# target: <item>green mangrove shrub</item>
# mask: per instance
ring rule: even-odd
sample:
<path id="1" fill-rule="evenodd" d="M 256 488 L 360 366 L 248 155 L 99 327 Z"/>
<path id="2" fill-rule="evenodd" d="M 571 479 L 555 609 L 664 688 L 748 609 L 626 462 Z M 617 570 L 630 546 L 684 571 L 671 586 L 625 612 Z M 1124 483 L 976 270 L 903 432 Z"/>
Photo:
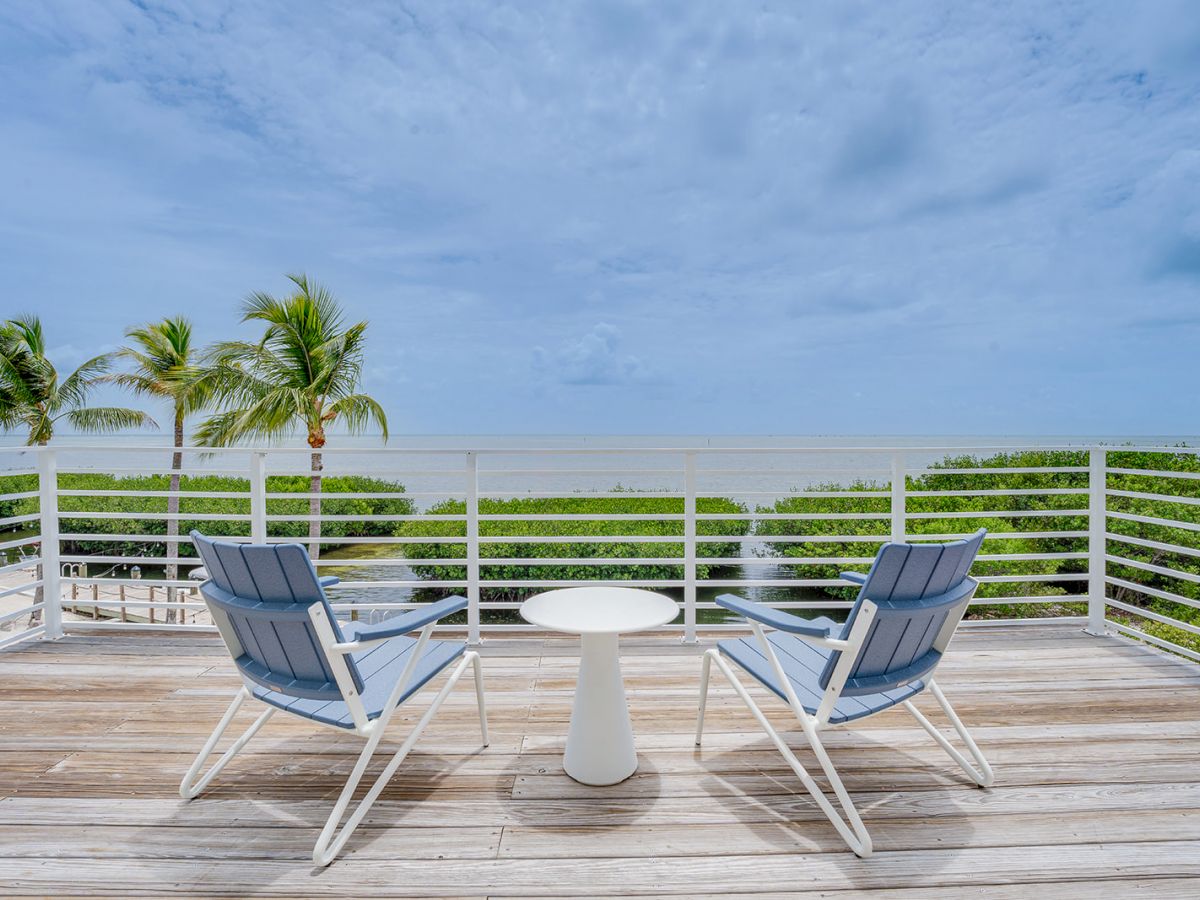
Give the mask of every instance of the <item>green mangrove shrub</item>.
<path id="1" fill-rule="evenodd" d="M 167 498 L 139 492 L 167 492 L 170 482 L 170 475 L 124 476 L 97 473 L 75 474 L 59 474 L 59 491 L 101 492 L 83 496 L 59 494 L 60 530 L 63 534 L 94 535 L 167 536 L 166 519 L 153 516 L 167 512 Z M 339 538 L 391 535 L 395 523 L 364 521 L 358 516 L 412 514 L 414 507 L 411 499 L 390 497 L 340 498 L 336 494 L 402 493 L 405 489 L 401 483 L 363 476 L 331 476 L 325 479 L 326 496 L 321 497 L 321 513 L 333 517 L 322 521 L 322 536 Z M 231 536 L 249 536 L 250 521 L 231 517 L 250 515 L 249 480 L 230 476 L 181 476 L 180 488 L 185 494 L 180 500 L 180 534 L 196 528 L 207 533 Z M 162 556 L 167 543 L 82 537 L 63 540 L 63 553 Z M 269 493 L 308 493 L 310 480 L 305 476 L 268 476 L 266 488 Z M 267 500 L 267 516 L 308 515 L 309 499 L 272 498 Z M 306 538 L 309 532 L 307 521 L 268 521 L 267 530 L 271 536 Z M 38 511 L 37 497 L 15 501 L 15 515 Z M 180 544 L 181 556 L 195 555 L 189 543 Z M 232 518 L 186 518 L 189 514 Z M 213 496 L 233 493 L 242 494 L 237 497 Z M 135 513 L 149 518 L 132 518 Z"/>
<path id="2" fill-rule="evenodd" d="M 621 497 L 480 498 L 481 581 L 664 580 L 683 578 L 683 520 L 655 516 L 680 516 L 684 510 L 683 498 L 639 497 L 633 492 Z M 406 554 L 417 577 L 433 581 L 465 579 L 466 546 L 462 543 L 430 543 L 406 544 Z M 428 519 L 403 523 L 396 533 L 408 537 L 463 537 L 466 533 L 464 501 L 448 500 L 432 506 Z M 697 522 L 698 557 L 738 557 L 741 545 L 736 541 L 704 541 L 704 537 L 741 536 L 750 533 L 749 519 L 708 519 Z M 724 497 L 697 497 L 697 512 L 709 514 L 746 514 L 746 506 Z M 482 598 L 493 601 L 516 601 L 541 589 L 484 585 Z M 622 558 L 652 560 L 633 564 L 566 562 L 567 560 Z M 584 520 L 565 518 L 577 515 L 638 515 L 650 518 Z M 561 563 L 488 562 L 489 559 L 565 561 Z M 699 578 L 706 578 L 714 566 L 705 563 L 697 567 Z M 489 519 L 488 516 L 537 516 L 529 519 Z M 651 537 L 649 541 L 603 539 Z M 438 521 L 438 516 L 461 518 Z"/>
<path id="3" fill-rule="evenodd" d="M 1073 513 L 1087 508 L 1087 472 L 1010 472 L 1005 468 L 1086 467 L 1086 452 L 1025 451 L 982 457 L 967 455 L 949 456 L 931 466 L 932 471 L 907 479 L 906 529 L 910 540 L 971 532 L 983 526 L 991 533 L 1013 536 L 987 542 L 985 553 L 1003 558 L 978 561 L 973 571 L 977 574 L 1008 576 L 1016 580 L 982 584 L 976 598 L 1049 597 L 1082 592 L 1087 569 L 1086 558 L 1073 558 L 1087 551 L 1085 537 L 1041 538 L 1036 533 L 1051 531 L 1087 532 L 1087 516 Z M 788 559 L 805 559 L 803 563 L 787 564 L 795 578 L 834 579 L 844 570 L 866 571 L 881 541 L 890 535 L 890 486 L 869 480 L 846 484 L 830 483 L 817 485 L 757 509 L 762 514 L 851 514 L 851 519 L 756 519 L 755 532 L 765 538 L 765 552 L 786 563 Z M 973 617 L 1059 615 L 1081 611 L 1081 603 L 1048 604 L 1032 603 L 973 606 Z M 818 595 L 838 600 L 853 599 L 858 589 L 838 586 L 814 589 Z M 1080 575 L 1080 581 L 1035 581 L 1037 575 Z M 820 557 L 858 557 L 866 561 L 853 564 L 822 563 Z M 1033 553 L 1059 553 L 1057 558 L 1038 560 L 1003 559 Z M 997 469 L 996 473 L 968 474 L 952 471 L 967 468 Z M 1005 492 L 970 496 L 959 493 L 970 490 Z M 867 496 L 819 496 L 843 492 Z M 815 540 L 771 540 L 811 536 Z M 1064 493 L 1022 493 L 1047 489 Z M 846 537 L 843 541 L 818 540 L 836 536 Z M 860 537 L 877 538 L 872 541 L 854 540 Z"/>
<path id="4" fill-rule="evenodd" d="M 1132 521 L 1110 516 L 1107 521 L 1106 553 L 1148 566 L 1176 571 L 1200 579 L 1200 457 L 1192 454 L 1145 453 L 1118 449 L 1108 451 L 1109 469 L 1134 469 L 1181 475 L 1139 475 L 1110 471 L 1107 482 L 1109 511 L 1178 523 Z M 1158 571 L 1110 561 L 1106 573 L 1113 578 L 1166 592 L 1200 604 L 1200 583 Z M 1123 585 L 1108 585 L 1109 597 L 1200 628 L 1200 610 L 1186 603 L 1150 596 Z M 1200 635 L 1169 625 L 1110 608 L 1109 617 L 1200 653 Z M 1123 496 L 1122 491 L 1158 495 L 1152 498 Z M 1169 550 L 1132 541 L 1145 541 L 1177 548 Z"/>

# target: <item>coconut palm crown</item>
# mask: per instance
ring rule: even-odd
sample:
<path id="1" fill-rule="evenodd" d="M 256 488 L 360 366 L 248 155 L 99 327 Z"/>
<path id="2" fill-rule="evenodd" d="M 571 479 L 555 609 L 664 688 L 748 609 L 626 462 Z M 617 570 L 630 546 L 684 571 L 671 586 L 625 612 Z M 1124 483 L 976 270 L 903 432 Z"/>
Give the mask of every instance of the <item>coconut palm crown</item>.
<path id="1" fill-rule="evenodd" d="M 340 305 L 329 291 L 301 274 L 288 276 L 295 290 L 281 299 L 264 293 L 253 293 L 243 304 L 243 322 L 264 322 L 266 331 L 258 342 L 234 341 L 217 344 L 210 355 L 218 411 L 203 422 L 197 432 L 198 443 L 208 446 L 228 446 L 248 440 L 275 440 L 303 430 L 311 452 L 310 551 L 316 555 L 319 525 L 322 455 L 329 428 L 338 425 L 351 433 L 360 433 L 374 422 L 387 440 L 387 417 L 378 402 L 360 390 L 367 321 L 345 326 Z"/>
<path id="2" fill-rule="evenodd" d="M 171 405 L 173 416 L 174 447 L 183 447 L 185 422 L 188 416 L 204 409 L 210 403 L 213 393 L 212 371 L 199 364 L 199 352 L 192 341 L 192 327 L 189 321 L 181 316 L 127 330 L 128 344 L 112 354 L 112 359 L 131 363 L 131 370 L 105 376 L 104 380 L 125 388 L 136 394 L 166 401 Z M 173 468 L 181 467 L 177 452 Z"/>
<path id="3" fill-rule="evenodd" d="M 113 354 L 113 359 L 131 364 L 129 370 L 105 376 L 106 380 L 139 395 L 169 402 L 173 418 L 173 452 L 167 504 L 167 533 L 165 578 L 170 582 L 178 577 L 178 541 L 181 477 L 186 417 L 203 409 L 211 400 L 213 390 L 212 371 L 198 363 L 199 352 L 193 343 L 191 323 L 183 317 L 175 317 L 127 330 L 127 344 Z M 176 588 L 167 587 L 168 603 L 176 600 Z M 175 609 L 167 608 L 167 622 L 175 621 Z"/>
<path id="4" fill-rule="evenodd" d="M 99 355 L 83 363 L 61 381 L 56 368 L 46 355 L 45 338 L 40 319 L 28 315 L 9 320 L 0 327 L 0 427 L 7 431 L 27 429 L 27 445 L 46 445 L 52 437 L 57 423 L 67 422 L 77 430 L 87 432 L 113 432 L 130 428 L 156 427 L 153 419 L 144 412 L 120 407 L 88 406 L 88 399 L 94 387 L 104 381 L 113 364 L 110 354 Z"/>

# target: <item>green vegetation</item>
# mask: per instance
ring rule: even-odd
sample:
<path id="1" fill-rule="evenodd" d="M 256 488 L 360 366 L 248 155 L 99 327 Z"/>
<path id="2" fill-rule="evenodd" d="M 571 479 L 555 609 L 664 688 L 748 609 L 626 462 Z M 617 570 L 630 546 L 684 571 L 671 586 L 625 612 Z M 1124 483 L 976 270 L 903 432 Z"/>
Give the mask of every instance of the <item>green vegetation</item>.
<path id="1" fill-rule="evenodd" d="M 196 438 L 204 446 L 229 446 L 248 439 L 276 439 L 302 427 L 311 450 L 310 515 L 317 516 L 321 511 L 322 470 L 327 428 L 339 423 L 351 433 L 359 433 L 372 422 L 378 425 L 387 439 L 387 417 L 378 402 L 360 390 L 366 320 L 343 328 L 343 312 L 331 292 L 301 275 L 292 275 L 295 292 L 282 300 L 261 292 L 251 295 L 243 305 L 243 321 L 265 323 L 265 331 L 259 342 L 231 341 L 216 344 L 210 356 L 213 369 L 214 399 L 220 410 L 201 425 Z M 317 557 L 322 524 L 316 518 L 309 523 L 310 555 Z"/>
<path id="2" fill-rule="evenodd" d="M 173 447 L 184 447 L 184 429 L 187 417 L 203 410 L 211 400 L 213 388 L 213 372 L 198 363 L 198 351 L 192 341 L 192 325 L 185 319 L 177 316 L 126 331 L 128 344 L 111 355 L 110 360 L 130 363 L 130 371 L 107 374 L 98 380 L 127 389 L 135 395 L 167 401 L 171 406 L 173 426 Z M 172 469 L 179 469 L 182 461 L 180 453 L 173 453 Z"/>
<path id="3" fill-rule="evenodd" d="M 319 554 L 323 454 L 328 429 L 338 425 L 355 434 L 374 422 L 387 439 L 386 415 L 376 400 L 360 390 L 367 321 L 345 326 L 341 306 L 329 291 L 301 274 L 289 276 L 294 289 L 285 299 L 255 292 L 243 304 L 243 321 L 266 325 L 259 341 L 222 341 L 206 352 L 193 346 L 191 323 L 178 316 L 127 331 L 128 344 L 116 352 L 94 357 L 62 381 L 45 353 L 46 342 L 39 318 L 20 316 L 0 325 L 0 430 L 26 429 L 29 445 L 46 445 L 61 420 L 84 432 L 105 432 L 156 425 L 146 412 L 118 407 L 87 406 L 88 395 L 100 383 L 112 384 L 171 405 L 174 448 L 183 447 L 185 418 L 212 405 L 218 410 L 199 427 L 196 441 L 203 446 L 230 446 L 246 440 L 275 440 L 301 427 L 311 448 L 311 473 L 307 483 L 308 502 L 310 554 Z M 175 557 L 178 546 L 173 518 L 167 526 L 166 556 Z M 178 491 L 180 477 L 173 473 L 165 490 Z M 167 515 L 179 512 L 176 498 L 167 498 Z M 172 454 L 172 470 L 182 469 L 182 453 Z M 113 371 L 118 363 L 129 364 L 125 371 Z"/>
<path id="4" fill-rule="evenodd" d="M 485 581 L 542 580 L 670 580 L 683 578 L 683 520 L 655 516 L 681 516 L 685 508 L 681 498 L 639 497 L 631 490 L 628 496 L 483 499 L 479 501 L 480 516 L 539 516 L 538 520 L 481 520 L 481 579 Z M 429 580 L 465 579 L 465 565 L 454 562 L 466 557 L 465 543 L 412 543 L 405 548 L 409 558 L 437 560 L 438 564 L 413 564 L 417 576 Z M 466 522 L 461 520 L 436 521 L 436 516 L 465 516 L 465 502 L 454 500 L 436 504 L 429 512 L 431 519 L 404 523 L 397 533 L 409 537 L 440 536 L 463 537 L 466 533 Z M 749 533 L 749 519 L 714 519 L 697 522 L 697 536 L 743 535 Z M 536 560 L 610 558 L 644 559 L 650 561 L 630 564 L 600 564 L 565 562 L 560 564 L 488 563 L 488 559 Z M 746 514 L 745 506 L 725 498 L 697 498 L 698 513 Z M 485 587 L 482 592 L 483 601 L 515 601 L 536 592 L 540 588 Z M 740 547 L 734 541 L 701 542 L 700 557 L 737 557 Z M 580 520 L 553 517 L 602 514 L 647 516 L 643 519 Z M 593 541 L 605 537 L 680 538 L 676 541 Z M 528 541 L 523 539 L 541 537 L 563 538 L 580 537 L 587 541 Z M 699 578 L 706 578 L 714 567 L 707 564 L 698 566 Z M 518 540 L 490 542 L 488 538 L 514 538 Z"/>
<path id="5" fill-rule="evenodd" d="M 1026 451 L 984 457 L 950 456 L 909 480 L 906 525 L 910 539 L 967 533 L 981 527 L 1008 537 L 990 539 L 975 573 L 1012 579 L 982 584 L 974 607 L 973 617 L 1028 617 L 1084 614 L 1086 603 L 1069 597 L 1086 593 L 1087 547 L 1087 453 L 1080 451 Z M 521 497 L 479 500 L 482 600 L 487 604 L 517 601 L 542 588 L 513 587 L 510 581 L 667 581 L 683 579 L 683 521 L 683 499 L 627 492 L 612 496 Z M 1174 525 L 1109 517 L 1107 553 L 1140 565 L 1109 561 L 1108 575 L 1200 604 L 1200 459 L 1192 455 L 1150 454 L 1114 449 L 1108 453 L 1110 469 L 1139 469 L 1165 473 L 1140 476 L 1112 470 L 1108 477 L 1108 512 L 1181 523 Z M 879 545 L 890 534 L 890 493 L 887 484 L 818 484 L 755 510 L 759 518 L 704 519 L 697 522 L 699 558 L 737 558 L 738 541 L 704 539 L 753 533 L 765 539 L 764 551 L 798 579 L 835 579 L 843 569 L 866 570 Z M 362 521 L 368 515 L 408 516 L 418 511 L 408 497 L 340 498 L 336 494 L 403 493 L 403 485 L 369 477 L 341 476 L 327 478 L 321 504 L 324 538 L 382 537 L 429 538 L 400 544 L 324 544 L 337 557 L 358 559 L 406 557 L 417 577 L 428 582 L 466 580 L 466 508 L 462 499 L 439 502 L 417 521 Z M 71 517 L 69 513 L 153 513 L 166 511 L 168 498 L 145 493 L 168 491 L 169 476 L 122 477 L 63 473 L 60 478 L 63 533 L 164 536 L 162 544 L 88 538 L 64 542 L 64 553 L 163 556 L 168 535 L 165 518 Z M 181 514 L 244 516 L 249 514 L 248 481 L 233 477 L 181 476 Z M 1200 610 L 1171 598 L 1155 598 L 1127 586 L 1109 585 L 1110 598 L 1200 628 Z M 270 476 L 267 491 L 302 495 L 268 500 L 269 516 L 307 514 L 308 476 Z M 1200 653 L 1200 637 L 1181 628 L 1110 607 L 1109 617 Z M 211 533 L 247 535 L 246 519 L 183 519 L 180 532 L 196 527 Z M 806 600 L 847 600 L 855 596 L 853 586 L 817 585 L 799 590 Z M 700 513 L 746 515 L 746 507 L 730 498 L 706 497 L 696 501 Z M 270 534 L 304 539 L 310 532 L 305 521 L 269 522 Z M 37 513 L 37 498 L 0 501 L 0 517 Z M 0 491 L 35 491 L 37 476 L 0 477 Z M 699 579 L 739 577 L 735 565 L 699 564 Z M 1020 472 L 1012 468 L 1068 467 L 1068 472 Z M 513 611 L 488 611 L 490 620 L 513 621 Z M 441 595 L 450 589 L 429 587 L 418 596 Z M 857 557 L 858 563 L 822 562 L 833 557 Z M 628 564 L 589 562 L 607 558 L 637 560 Z M 1049 538 L 1037 534 L 1052 531 L 1072 534 Z M 89 491 L 99 495 L 71 496 L 70 491 Z"/>
<path id="6" fill-rule="evenodd" d="M 60 380 L 58 371 L 46 354 L 46 343 L 40 319 L 35 316 L 19 316 L 0 325 L 0 428 L 6 431 L 25 429 L 28 446 L 48 444 L 58 423 L 65 421 L 76 428 L 96 432 L 111 432 L 128 428 L 154 426 L 153 420 L 145 412 L 117 407 L 100 407 L 88 405 L 88 400 L 93 388 L 111 368 L 111 358 L 102 355 L 86 361 L 65 378 Z M 37 568 L 38 585 L 35 590 L 34 603 L 41 603 L 45 596 L 41 583 L 43 572 L 40 563 Z M 31 621 L 40 620 L 40 612 Z"/>
<path id="7" fill-rule="evenodd" d="M 759 514 L 788 516 L 794 514 L 797 518 L 759 519 L 754 522 L 755 533 L 765 539 L 766 554 L 786 559 L 805 559 L 803 563 L 789 564 L 786 569 L 791 577 L 802 579 L 837 579 L 840 572 L 849 570 L 866 571 L 880 544 L 879 540 L 832 542 L 821 540 L 782 540 L 794 538 L 823 538 L 831 536 L 887 538 L 890 533 L 890 497 L 887 486 L 872 482 L 856 481 L 849 484 L 823 483 L 756 509 Z M 857 587 L 847 586 L 814 587 L 805 591 L 808 600 L 823 597 L 840 601 L 851 600 L 857 595 Z M 824 563 L 822 557 L 864 558 L 865 562 L 860 564 Z M 855 516 L 847 519 L 812 519 L 800 517 L 819 514 Z M 843 492 L 851 494 L 874 494 L 878 496 L 821 496 Z"/>
<path id="8" fill-rule="evenodd" d="M 977 561 L 973 574 L 1006 577 L 1014 580 L 982 584 L 976 600 L 1028 597 L 1030 602 L 974 605 L 972 617 L 1029 617 L 1085 614 L 1085 601 L 1054 602 L 1053 597 L 1086 593 L 1087 516 L 1071 513 L 1088 509 L 1087 453 L 1080 451 L 1023 451 L 983 457 L 966 456 L 948 457 L 922 475 L 909 478 L 906 528 L 911 541 L 926 535 L 963 534 L 985 526 L 991 534 L 1014 535 L 986 542 L 984 554 L 1003 558 Z M 1107 575 L 1200 602 L 1200 478 L 1133 475 L 1110 471 L 1107 486 L 1110 491 L 1134 491 L 1158 496 L 1145 498 L 1109 496 L 1107 510 L 1191 524 L 1197 529 L 1109 518 L 1108 532 L 1178 548 L 1166 549 L 1108 540 L 1107 554 L 1195 577 L 1195 581 L 1112 561 L 1107 564 Z M 861 481 L 850 485 L 822 484 L 757 510 L 764 514 L 846 513 L 877 517 L 836 520 L 760 519 L 755 532 L 767 538 L 767 552 L 782 559 L 806 559 L 788 567 L 797 578 L 831 579 L 847 568 L 865 572 L 878 546 L 878 541 L 800 542 L 770 541 L 771 536 L 807 536 L 886 537 L 890 532 L 890 496 L 888 485 Z M 1141 453 L 1115 449 L 1108 452 L 1109 469 L 1137 469 L 1200 475 L 1200 457 L 1191 454 Z M 1200 628 L 1200 610 L 1168 599 L 1151 597 L 1130 587 L 1108 586 L 1109 597 Z M 1155 636 L 1200 652 L 1200 635 L 1112 608 L 1108 616 Z M 814 594 L 844 601 L 855 596 L 853 587 L 812 588 Z M 1083 472 L 1012 472 L 1012 468 L 1075 467 Z M 868 561 L 844 565 L 820 562 L 820 557 L 861 557 Z M 1044 538 L 1034 532 L 1071 531 L 1080 536 Z M 1056 556 L 1031 561 L 1011 558 L 1036 553 Z M 953 469 L 997 469 L 993 473 L 965 474 Z M 1058 576 L 1054 581 L 1021 581 L 1021 577 Z M 1014 492 L 964 496 L 955 492 L 976 491 Z M 1000 511 L 1027 514 L 1010 517 L 981 515 Z M 1062 491 L 1054 494 L 1016 493 L 1042 490 Z"/>
<path id="9" fill-rule="evenodd" d="M 1168 550 L 1109 539 L 1106 553 L 1146 565 L 1173 570 L 1192 576 L 1192 580 L 1109 561 L 1107 568 L 1108 576 L 1167 592 L 1200 604 L 1200 457 L 1190 454 L 1143 453 L 1120 450 L 1109 451 L 1107 465 L 1111 468 L 1183 473 L 1184 477 L 1108 474 L 1109 491 L 1130 491 L 1159 495 L 1163 499 L 1109 496 L 1108 511 L 1180 522 L 1193 527 L 1189 528 L 1108 518 L 1108 533 L 1168 545 L 1177 549 Z M 1200 628 L 1200 609 L 1167 599 L 1150 597 L 1122 586 L 1109 586 L 1109 597 Z M 1110 609 L 1108 616 L 1152 635 L 1200 653 L 1200 636 L 1165 623 L 1144 619 L 1117 609 Z"/>
<path id="10" fill-rule="evenodd" d="M 112 368 L 111 357 L 100 355 L 84 363 L 61 381 L 56 368 L 46 355 L 46 343 L 40 320 L 35 316 L 22 316 L 0 325 L 0 427 L 7 431 L 26 430 L 26 445 L 46 445 L 53 435 L 56 425 L 64 421 L 80 430 L 94 432 L 111 432 L 129 428 L 154 426 L 153 420 L 145 412 L 117 407 L 97 407 L 88 405 L 88 398 L 94 388 Z"/>
<path id="11" fill-rule="evenodd" d="M 166 496 L 148 496 L 145 492 L 166 492 L 171 480 L 165 475 L 123 477 L 96 473 L 78 474 L 62 473 L 59 477 L 60 491 L 103 492 L 98 496 L 60 495 L 61 532 L 67 534 L 164 536 L 164 542 L 125 541 L 100 538 L 62 541 L 63 554 L 83 554 L 165 556 L 167 529 L 165 518 L 75 517 L 71 513 L 165 513 L 168 504 Z M 326 479 L 326 491 L 331 495 L 321 499 L 321 511 L 325 518 L 322 533 L 326 538 L 381 536 L 391 535 L 396 522 L 364 521 L 357 517 L 369 515 L 411 515 L 413 502 L 406 498 L 337 498 L 338 493 L 403 493 L 403 484 L 362 476 L 333 476 Z M 180 533 L 194 529 L 226 536 L 249 536 L 249 519 L 186 519 L 187 514 L 202 516 L 249 516 L 249 481 L 235 476 L 181 476 L 181 511 Z M 308 499 L 269 498 L 266 503 L 268 516 L 305 515 L 309 507 Z M 307 493 L 309 481 L 306 476 L 271 476 L 267 480 L 267 493 Z M 267 523 L 269 535 L 301 538 L 308 535 L 307 521 L 272 521 Z M 36 489 L 36 476 L 9 477 L 3 490 L 20 491 Z M 12 516 L 37 512 L 37 497 L 9 502 Z M 195 556 L 190 544 L 181 546 L 186 556 Z M 211 495 L 239 493 L 239 498 Z M 129 496 L 114 492 L 134 492 Z"/>
<path id="12" fill-rule="evenodd" d="M 128 330 L 126 334 L 129 343 L 112 355 L 112 359 L 128 362 L 132 368 L 128 371 L 113 373 L 102 379 L 126 389 L 137 395 L 167 401 L 171 407 L 173 423 L 173 446 L 178 449 L 172 455 L 169 489 L 173 494 L 179 491 L 183 454 L 178 448 L 184 447 L 184 431 L 187 417 L 204 409 L 212 397 L 212 369 L 197 364 L 198 353 L 192 341 L 192 326 L 185 318 L 178 317 Z M 166 545 L 165 556 L 173 560 L 178 556 L 178 521 L 174 516 L 180 512 L 180 497 L 171 495 L 167 498 Z M 172 561 L 165 568 L 164 576 L 168 581 L 178 578 L 178 564 Z M 166 612 L 166 622 L 174 622 L 176 610 L 169 606 Z M 176 589 L 170 586 L 167 590 L 168 605 L 174 602 Z"/>
<path id="13" fill-rule="evenodd" d="M 1002 471 L 1014 467 L 1087 467 L 1086 452 L 1026 451 L 980 458 L 968 455 L 948 457 L 931 467 L 934 471 L 907 479 L 906 529 L 910 540 L 973 532 L 982 526 L 992 534 L 1057 531 L 1086 532 L 1088 517 L 1069 513 L 1087 508 L 1087 472 L 1029 473 Z M 824 484 L 758 509 L 763 514 L 851 514 L 862 518 L 838 519 L 766 519 L 757 521 L 757 533 L 767 538 L 767 552 L 782 559 L 801 558 L 809 560 L 789 567 L 797 578 L 834 579 L 841 570 L 866 571 L 880 541 L 800 542 L 770 541 L 770 536 L 869 536 L 886 539 L 890 533 L 890 485 L 862 481 L 846 486 Z M 1013 556 L 1040 553 L 1063 554 L 1060 558 L 1037 560 L 979 560 L 972 571 L 977 575 L 1002 576 L 1015 580 L 981 584 L 976 599 L 1036 598 L 1028 602 L 973 606 L 972 617 L 1029 617 L 1076 614 L 1086 611 L 1086 602 L 1041 603 L 1041 599 L 1086 591 L 1086 537 L 1046 538 L 1019 536 L 986 542 L 985 555 Z M 857 590 L 850 587 L 824 588 L 824 595 L 840 600 L 853 599 Z M 833 564 L 819 562 L 820 557 L 863 557 L 861 564 Z M 1081 578 L 1043 582 L 1020 579 L 1048 575 L 1077 575 Z M 997 473 L 964 474 L 955 469 L 997 469 Z M 977 490 L 1015 492 L 966 496 L 957 493 Z M 1018 493 L 1039 490 L 1079 491 L 1083 493 Z M 1013 517 L 983 515 L 989 512 L 1014 513 Z M 837 497 L 842 492 L 867 496 Z"/>
<path id="14" fill-rule="evenodd" d="M 976 490 L 1014 492 L 973 496 L 920 496 L 909 498 L 907 529 L 911 540 L 923 534 L 945 534 L 971 532 L 983 526 L 992 534 L 1009 534 L 1018 536 L 987 541 L 983 552 L 988 555 L 1007 556 L 1056 553 L 1061 558 L 1034 560 L 979 560 L 973 569 L 975 575 L 999 576 L 1018 580 L 982 584 L 975 599 L 1026 597 L 1041 598 L 1086 593 L 1087 537 L 1045 538 L 1023 536 L 1027 533 L 1050 532 L 1086 533 L 1088 526 L 1088 453 L 1080 451 L 1024 451 L 979 458 L 971 456 L 949 457 L 931 468 L 936 470 L 909 480 L 909 491 L 946 492 Z M 977 618 L 1085 615 L 1087 602 L 1056 603 L 1035 602 L 973 607 L 972 616 Z M 1085 471 L 1055 473 L 998 471 L 994 474 L 959 474 L 935 471 L 941 469 L 983 468 L 1000 470 L 1033 467 L 1082 467 Z M 1046 576 L 1081 576 L 1077 579 L 1042 581 L 1019 579 Z M 1009 516 L 977 517 L 969 514 L 988 511 L 1013 513 Z M 1064 493 L 1035 493 L 1050 490 Z"/>

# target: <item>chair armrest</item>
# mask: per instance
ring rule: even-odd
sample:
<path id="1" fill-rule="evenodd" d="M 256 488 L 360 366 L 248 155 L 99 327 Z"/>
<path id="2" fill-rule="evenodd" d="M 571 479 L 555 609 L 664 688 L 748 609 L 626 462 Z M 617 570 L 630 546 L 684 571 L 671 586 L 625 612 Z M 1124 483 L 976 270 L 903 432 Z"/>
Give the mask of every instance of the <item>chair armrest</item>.
<path id="1" fill-rule="evenodd" d="M 322 588 L 332 587 L 338 584 L 341 580 L 336 576 L 321 576 L 319 579 L 319 583 Z"/>
<path id="2" fill-rule="evenodd" d="M 354 635 L 353 643 L 362 643 L 380 640 L 405 634 L 422 628 L 437 621 L 445 616 L 465 609 L 469 603 L 466 597 L 453 596 L 398 616 L 392 617 L 374 625 L 359 627 Z"/>
<path id="3" fill-rule="evenodd" d="M 830 628 L 814 625 L 806 619 L 733 595 L 726 594 L 716 598 L 717 605 L 779 630 L 795 634 L 824 639 L 830 639 Z"/>
<path id="4" fill-rule="evenodd" d="M 841 572 L 839 576 L 842 580 L 848 581 L 860 586 L 865 584 L 867 579 L 867 574 L 853 571 Z"/>

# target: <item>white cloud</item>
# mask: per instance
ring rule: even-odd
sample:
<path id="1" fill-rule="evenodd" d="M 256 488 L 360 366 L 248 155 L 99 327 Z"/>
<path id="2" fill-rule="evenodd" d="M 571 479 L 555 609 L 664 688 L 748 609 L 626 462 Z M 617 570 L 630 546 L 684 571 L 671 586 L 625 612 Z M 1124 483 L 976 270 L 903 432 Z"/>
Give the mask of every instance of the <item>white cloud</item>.
<path id="1" fill-rule="evenodd" d="M 621 352 L 621 330 L 602 321 L 581 337 L 569 339 L 552 353 L 539 346 L 533 349 L 533 362 L 535 370 L 555 381 L 569 385 L 614 385 L 645 380 L 648 376 L 646 368 L 640 358 Z"/>
<path id="2" fill-rule="evenodd" d="M 462 2 L 354 3 L 332 9 L 296 4 L 176 5 L 31 1 L 0 7 L 0 256 L 13 311 L 42 311 L 56 343 L 117 343 L 126 324 L 187 311 L 207 339 L 236 331 L 236 304 L 251 289 L 278 290 L 283 272 L 302 269 L 334 287 L 354 316 L 371 318 L 372 379 L 383 395 L 397 349 L 420 391 L 395 392 L 409 419 L 433 430 L 474 430 L 482 420 L 520 423 L 521 430 L 587 429 L 591 411 L 543 404 L 529 393 L 529 356 L 541 346 L 538 385 L 606 385 L 628 424 L 667 421 L 690 430 L 776 430 L 789 420 L 826 432 L 863 419 L 852 392 L 899 377 L 925 378 L 962 410 L 979 382 L 1008 383 L 1013 347 L 1029 348 L 1021 376 L 1080 392 L 1071 406 L 1041 409 L 999 396 L 987 417 L 957 427 L 1114 430 L 1153 420 L 1158 431 L 1197 418 L 1200 400 L 1155 391 L 1187 363 L 1183 352 L 1147 353 L 1136 368 L 1078 372 L 1122 341 L 1132 304 L 1151 308 L 1143 333 L 1171 345 L 1168 327 L 1194 300 L 1200 269 L 1193 152 L 1200 87 L 1200 25 L 1189 4 L 975 3 L 747 6 L 709 1 L 665 5 Z M 883 408 L 869 427 L 883 431 L 956 428 Z M 808 392 L 817 376 L 831 403 L 814 411 Z M 756 399 L 760 383 L 803 386 Z M 973 349 L 991 342 L 1007 350 L 985 358 Z"/>

